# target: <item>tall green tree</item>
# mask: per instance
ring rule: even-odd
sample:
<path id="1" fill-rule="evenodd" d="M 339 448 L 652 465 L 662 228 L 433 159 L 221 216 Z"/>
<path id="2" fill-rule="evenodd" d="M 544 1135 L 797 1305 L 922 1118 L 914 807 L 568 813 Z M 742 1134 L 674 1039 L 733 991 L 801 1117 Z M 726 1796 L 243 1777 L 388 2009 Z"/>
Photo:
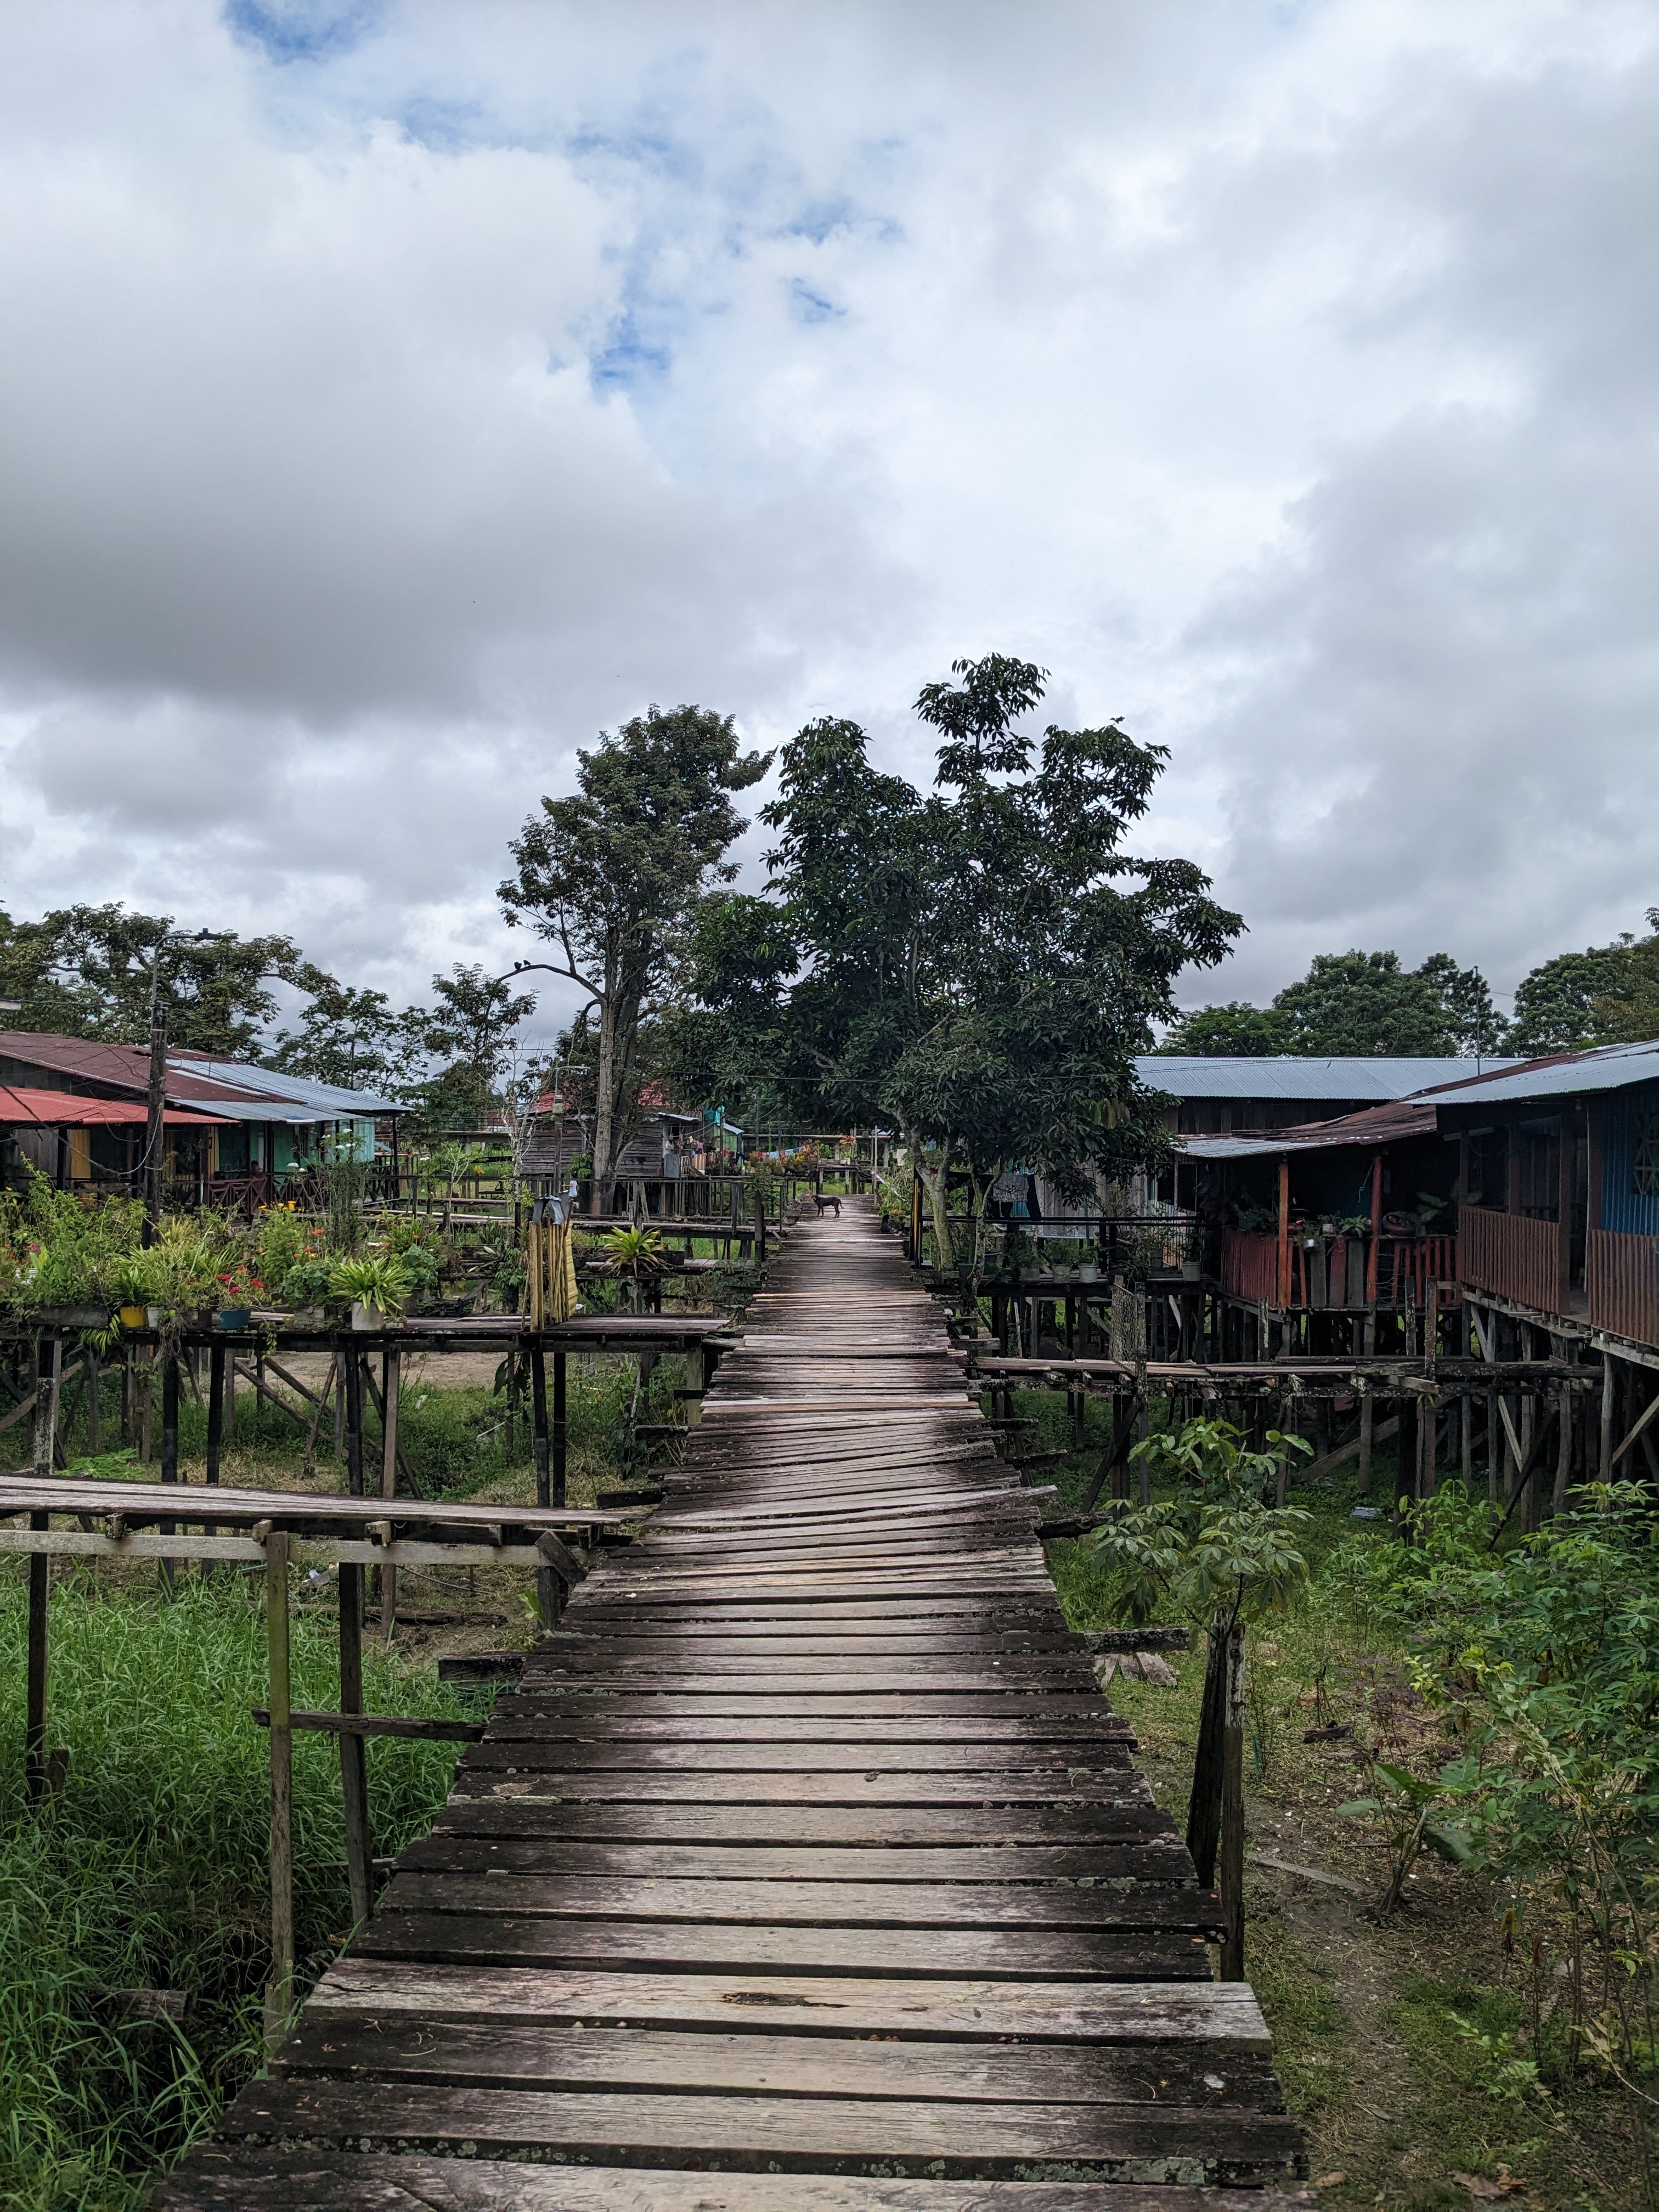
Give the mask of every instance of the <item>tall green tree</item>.
<path id="1" fill-rule="evenodd" d="M 309 995 L 295 1030 L 280 1031 L 265 1060 L 276 1070 L 327 1083 L 402 1097 L 408 1096 L 424 1066 L 427 1034 L 433 1018 L 426 1007 L 397 1011 L 381 991 L 344 985 L 331 975 L 307 964 L 295 980 Z"/>
<path id="2" fill-rule="evenodd" d="M 763 775 L 771 756 L 741 752 L 732 719 L 690 704 L 664 714 L 654 706 L 578 756 L 577 790 L 566 797 L 545 798 L 510 848 L 517 872 L 499 887 L 507 921 L 533 930 L 550 952 L 546 961 L 521 963 L 567 977 L 580 986 L 597 1030 L 593 1145 L 594 1210 L 610 1209 L 617 1164 L 636 1114 L 640 1025 L 672 998 L 700 901 L 737 872 L 723 857 L 745 825 L 731 797 Z"/>
<path id="3" fill-rule="evenodd" d="M 1493 1005 L 1489 985 L 1479 968 L 1463 968 L 1446 952 L 1432 953 L 1415 969 L 1406 969 L 1396 952 L 1354 951 L 1315 957 L 1305 976 L 1280 990 L 1265 1009 L 1238 1001 L 1186 1012 L 1169 1031 L 1160 1049 L 1170 1053 L 1255 1055 L 1273 1053 L 1313 1056 L 1452 1056 L 1490 1054 L 1507 1049 L 1509 1026 Z"/>
<path id="4" fill-rule="evenodd" d="M 951 1173 L 968 1170 L 981 1200 L 997 1173 L 1015 1164 L 1042 1170 L 1070 1191 L 1160 1157 L 1165 1141 L 1133 1063 L 1152 1043 L 1151 1021 L 1170 1018 L 1172 980 L 1185 964 L 1218 962 L 1243 923 L 1208 897 L 1208 880 L 1189 862 L 1133 857 L 1123 848 L 1168 757 L 1116 726 L 1031 734 L 1023 725 L 1044 696 L 1043 670 L 995 654 L 953 665 L 950 678 L 924 687 L 915 711 L 939 736 L 935 787 L 928 796 L 869 768 L 864 732 L 847 721 L 810 724 L 783 755 L 783 792 L 765 817 L 782 832 L 770 863 L 806 967 L 790 994 L 790 1014 L 825 1102 L 857 1101 L 898 1118 L 929 1194 L 940 1261 L 953 1259 L 945 1198 Z"/>
<path id="5" fill-rule="evenodd" d="M 172 1044 L 225 1058 L 251 1057 L 263 1030 L 278 1011 L 270 985 L 276 979 L 300 984 L 306 964 L 298 946 L 286 936 L 223 933 L 204 941 L 175 931 L 172 916 L 136 913 L 117 903 L 56 909 L 31 923 L 0 917 L 0 996 L 21 1001 L 20 1012 L 3 1018 L 15 1029 L 107 1042 L 143 1042 L 149 1031 L 153 981 L 159 976 L 159 995 Z"/>
<path id="6" fill-rule="evenodd" d="M 669 1098 L 682 1104 L 725 1107 L 729 1120 L 754 1126 L 791 1122 L 799 1116 L 804 1087 L 796 1037 L 787 1016 L 787 988 L 801 960 L 799 947 L 778 902 L 745 894 L 716 891 L 702 902 L 691 929 L 684 973 L 685 997 L 642 1029 L 640 1055 L 642 1070 L 657 1077 Z"/>
<path id="7" fill-rule="evenodd" d="M 429 1085 L 428 1118 L 481 1127 L 512 1056 L 515 1030 L 538 1004 L 533 993 L 514 993 L 507 979 L 489 977 L 480 965 L 456 964 L 450 977 L 433 976 L 434 1006 L 425 1020 L 423 1042 L 428 1050 L 448 1063 Z"/>
<path id="8" fill-rule="evenodd" d="M 1659 908 L 1646 913 L 1650 935 L 1640 939 L 1626 932 L 1612 944 L 1557 956 L 1533 969 L 1516 988 L 1514 1048 L 1535 1055 L 1659 1038 Z"/>
<path id="9" fill-rule="evenodd" d="M 1288 1018 L 1274 1007 L 1261 1008 L 1247 1002 L 1233 1001 L 1182 1012 L 1156 1049 L 1164 1054 L 1234 1057 L 1260 1057 L 1286 1054 L 1291 1050 L 1291 1030 Z"/>

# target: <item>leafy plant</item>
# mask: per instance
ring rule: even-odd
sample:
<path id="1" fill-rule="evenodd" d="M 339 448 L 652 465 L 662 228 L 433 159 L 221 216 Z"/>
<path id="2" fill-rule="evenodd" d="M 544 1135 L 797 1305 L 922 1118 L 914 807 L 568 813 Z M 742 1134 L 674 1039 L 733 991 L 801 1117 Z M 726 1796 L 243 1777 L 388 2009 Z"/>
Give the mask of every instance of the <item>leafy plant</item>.
<path id="1" fill-rule="evenodd" d="M 1397 1908 L 1406 1883 L 1425 1848 L 1458 1866 L 1468 1864 L 1474 1850 L 1468 1832 L 1442 1819 L 1431 1818 L 1454 1802 L 1456 1789 L 1443 1778 L 1424 1778 L 1396 1765 L 1368 1758 L 1366 1761 L 1374 1794 L 1346 1802 L 1338 1809 L 1346 1816 L 1372 1820 L 1382 1825 L 1389 1857 L 1390 1878 L 1376 1909 L 1378 1919 L 1389 1917 Z"/>
<path id="2" fill-rule="evenodd" d="M 336 1297 L 391 1315 L 400 1314 L 411 1288 L 410 1275 L 400 1261 L 384 1254 L 356 1256 L 337 1261 L 330 1271 L 331 1289 Z"/>

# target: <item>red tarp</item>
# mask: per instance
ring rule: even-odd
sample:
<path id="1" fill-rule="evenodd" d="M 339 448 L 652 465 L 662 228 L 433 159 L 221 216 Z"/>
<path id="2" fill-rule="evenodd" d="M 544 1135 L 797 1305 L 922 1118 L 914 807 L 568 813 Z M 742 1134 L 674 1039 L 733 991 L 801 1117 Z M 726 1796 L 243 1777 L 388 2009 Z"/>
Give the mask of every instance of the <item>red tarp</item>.
<path id="1" fill-rule="evenodd" d="M 49 1091 L 0 1085 L 0 1126 L 94 1127 L 147 1125 L 149 1109 L 143 1102 L 88 1097 Z M 167 1127 L 202 1127 L 227 1125 L 224 1118 L 168 1108 L 163 1115 Z"/>

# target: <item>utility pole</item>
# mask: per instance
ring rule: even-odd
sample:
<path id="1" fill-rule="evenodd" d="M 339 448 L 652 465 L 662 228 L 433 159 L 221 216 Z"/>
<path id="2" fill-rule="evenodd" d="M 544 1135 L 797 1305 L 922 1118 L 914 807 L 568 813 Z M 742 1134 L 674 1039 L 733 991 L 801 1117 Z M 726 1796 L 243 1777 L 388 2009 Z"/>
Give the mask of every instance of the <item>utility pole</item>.
<path id="1" fill-rule="evenodd" d="M 142 1241 L 147 1248 L 155 1242 L 161 1218 L 165 1162 L 164 1142 L 167 1036 L 166 1011 L 161 991 L 161 963 L 172 936 L 171 927 L 165 927 L 155 949 L 152 969 L 149 1019 L 149 1057 L 146 1143 L 143 1161 L 144 1216 Z M 230 940 L 234 933 L 202 930 L 176 942 L 199 945 Z"/>
<path id="2" fill-rule="evenodd" d="M 153 965 L 149 1021 L 149 1059 L 146 1145 L 144 1157 L 144 1216 L 142 1241 L 147 1248 L 154 1243 L 161 1216 L 167 1039 L 166 1017 L 160 994 L 161 966 L 167 934 L 164 932 L 156 946 Z"/>

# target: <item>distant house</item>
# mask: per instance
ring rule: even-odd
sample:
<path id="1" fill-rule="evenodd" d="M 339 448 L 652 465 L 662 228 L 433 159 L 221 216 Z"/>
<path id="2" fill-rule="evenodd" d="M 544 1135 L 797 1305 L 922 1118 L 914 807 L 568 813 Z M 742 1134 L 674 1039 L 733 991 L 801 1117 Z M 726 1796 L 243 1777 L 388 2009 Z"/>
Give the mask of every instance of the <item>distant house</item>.
<path id="1" fill-rule="evenodd" d="M 668 1106 L 647 1091 L 643 1125 L 629 1139 L 615 1170 L 619 1182 L 653 1185 L 726 1170 L 742 1157 L 744 1130 L 715 1113 L 686 1112 Z M 523 1175 L 563 1187 L 592 1152 L 592 1114 L 579 1114 L 556 1093 L 547 1093 L 538 1103 L 536 1131 L 520 1164 Z"/>
<path id="2" fill-rule="evenodd" d="M 1169 1093 L 1177 1103 L 1164 1116 L 1171 1133 L 1184 1136 L 1265 1131 L 1330 1120 L 1518 1063 L 1513 1060 L 1435 1057 L 1324 1057 L 1147 1054 L 1136 1059 L 1136 1075 L 1146 1088 Z"/>
<path id="3" fill-rule="evenodd" d="M 174 1048 L 168 1052 L 166 1086 L 167 1179 L 196 1185 L 200 1200 L 240 1198 L 265 1203 L 325 1146 L 372 1161 L 382 1125 L 394 1146 L 397 1120 L 410 1109 L 398 1101 Z M 24 1159 L 62 1185 L 133 1188 L 141 1169 L 148 1113 L 149 1053 L 145 1046 L 112 1044 L 35 1032 L 0 1031 L 0 1085 L 9 1086 L 13 1102 L 9 1120 L 5 1091 L 0 1093 L 0 1167 L 13 1176 Z M 52 1097 L 67 1101 L 58 1121 L 50 1120 Z M 94 1101 L 122 1111 L 93 1114 Z M 27 1098 L 27 1115 L 15 1101 Z"/>
<path id="4" fill-rule="evenodd" d="M 1224 1295 L 1276 1310 L 1368 1310 L 1460 1299 L 1482 1313 L 1593 1346 L 1643 1365 L 1659 1366 L 1659 1042 L 1503 1064 L 1352 1115 L 1252 1133 L 1195 1135 L 1182 1141 L 1182 1174 L 1191 1177 L 1195 1204 L 1216 1232 L 1214 1279 Z"/>

